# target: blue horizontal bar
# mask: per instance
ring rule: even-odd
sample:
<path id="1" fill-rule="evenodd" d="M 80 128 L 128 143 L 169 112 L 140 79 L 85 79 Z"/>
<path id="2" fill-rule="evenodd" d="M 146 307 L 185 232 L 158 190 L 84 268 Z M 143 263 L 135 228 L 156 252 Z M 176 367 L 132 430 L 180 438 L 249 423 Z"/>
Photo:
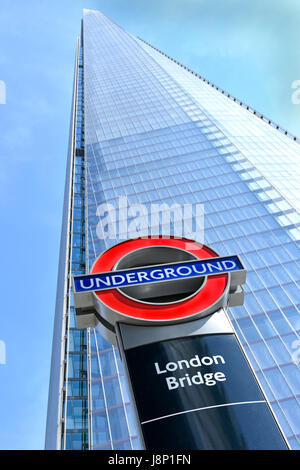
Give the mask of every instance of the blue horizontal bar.
<path id="1" fill-rule="evenodd" d="M 230 255 L 232 256 L 218 257 L 201 260 L 195 260 L 176 263 L 172 263 L 113 271 L 102 273 L 73 276 L 74 288 L 74 293 L 109 290 L 107 289 L 126 287 L 134 285 L 141 285 L 149 283 L 162 282 L 171 280 L 215 275 L 244 270 L 245 268 L 237 255 Z"/>

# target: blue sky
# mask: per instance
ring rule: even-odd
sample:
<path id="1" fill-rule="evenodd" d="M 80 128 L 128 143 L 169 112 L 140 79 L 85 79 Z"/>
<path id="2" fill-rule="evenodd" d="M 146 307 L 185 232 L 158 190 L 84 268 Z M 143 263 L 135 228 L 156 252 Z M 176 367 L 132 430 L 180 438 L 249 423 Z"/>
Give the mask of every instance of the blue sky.
<path id="1" fill-rule="evenodd" d="M 300 105 L 291 104 L 292 82 L 300 79 L 299 36 L 300 4 L 298 0 L 129 0 L 13 0 L 2 0 L 0 8 L 0 79 L 6 83 L 7 103 L 0 106 L 1 133 L 0 148 L 0 189 L 2 265 L 1 280 L 2 311 L 0 317 L 0 339 L 6 343 L 7 363 L 0 366 L 0 449 L 43 449 L 47 399 L 61 219 L 73 73 L 76 38 L 79 34 L 82 8 L 99 9 L 130 32 L 141 37 L 244 101 L 299 136 Z"/>

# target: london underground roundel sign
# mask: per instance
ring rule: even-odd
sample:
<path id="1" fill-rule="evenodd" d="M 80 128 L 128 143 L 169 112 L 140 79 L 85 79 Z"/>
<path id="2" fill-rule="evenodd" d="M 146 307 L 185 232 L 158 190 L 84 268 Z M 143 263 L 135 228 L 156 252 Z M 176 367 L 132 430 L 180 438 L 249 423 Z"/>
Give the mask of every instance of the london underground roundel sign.
<path id="1" fill-rule="evenodd" d="M 135 239 L 122 242 L 107 250 L 95 262 L 89 275 L 73 276 L 73 284 L 77 319 L 95 307 L 95 312 L 99 320 L 113 326 L 118 321 L 140 324 L 165 324 L 181 322 L 208 315 L 227 305 L 229 298 L 236 296 L 240 284 L 245 283 L 245 268 L 237 255 L 221 257 L 210 248 L 197 242 L 182 238 L 161 237 Z"/>

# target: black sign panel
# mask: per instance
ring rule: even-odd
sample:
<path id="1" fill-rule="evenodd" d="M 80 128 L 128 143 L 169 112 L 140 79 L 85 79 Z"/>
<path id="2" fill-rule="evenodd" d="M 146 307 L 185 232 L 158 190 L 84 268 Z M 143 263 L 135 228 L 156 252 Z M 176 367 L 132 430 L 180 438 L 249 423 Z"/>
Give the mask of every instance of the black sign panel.
<path id="1" fill-rule="evenodd" d="M 216 334 L 204 336 L 194 336 L 145 345 L 125 351 L 126 359 L 146 447 L 150 450 L 159 449 L 171 450 L 182 449 L 287 449 L 286 444 L 234 334 Z"/>

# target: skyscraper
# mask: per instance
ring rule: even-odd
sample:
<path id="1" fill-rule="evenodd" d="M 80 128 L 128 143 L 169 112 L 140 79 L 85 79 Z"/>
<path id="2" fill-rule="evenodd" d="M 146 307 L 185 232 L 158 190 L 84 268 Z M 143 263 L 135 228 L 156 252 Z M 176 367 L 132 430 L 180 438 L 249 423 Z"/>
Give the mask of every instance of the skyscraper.
<path id="1" fill-rule="evenodd" d="M 248 270 L 244 305 L 229 310 L 231 320 L 282 429 L 292 449 L 300 449 L 300 345 L 299 244 L 300 234 L 299 195 L 300 151 L 298 139 L 265 117 L 140 39 L 131 35 L 98 11 L 84 10 L 81 35 L 77 47 L 62 229 L 46 437 L 46 448 L 71 449 L 138 449 L 141 445 L 118 351 L 102 338 L 97 327 L 84 330 L 77 330 L 71 282 L 72 274 L 85 273 L 104 250 L 123 239 L 134 235 L 137 230 L 118 231 L 115 238 L 107 238 L 101 231 L 99 206 L 105 204 L 118 208 L 120 197 L 126 197 L 129 205 L 142 204 L 148 207 L 153 203 L 178 204 L 204 204 L 204 242 L 222 255 L 239 253 Z M 202 233 L 196 231 L 196 239 L 202 240 Z"/>

